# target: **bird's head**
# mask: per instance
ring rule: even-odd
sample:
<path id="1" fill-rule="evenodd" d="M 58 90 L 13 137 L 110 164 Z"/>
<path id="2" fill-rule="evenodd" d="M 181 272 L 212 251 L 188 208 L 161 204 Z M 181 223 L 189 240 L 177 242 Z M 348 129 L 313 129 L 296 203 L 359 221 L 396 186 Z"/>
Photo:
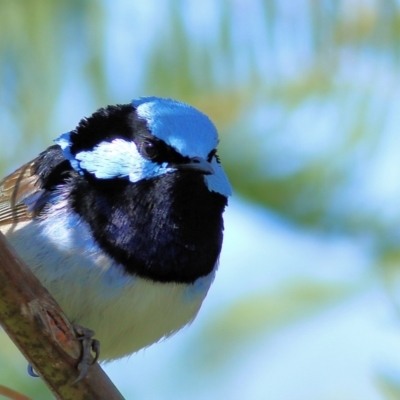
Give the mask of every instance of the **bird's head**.
<path id="1" fill-rule="evenodd" d="M 216 128 L 208 117 L 196 109 L 184 103 L 169 99 L 154 97 L 143 97 L 127 105 L 110 106 L 99 110 L 90 117 L 82 120 L 74 131 L 61 135 L 56 141 L 62 149 L 65 156 L 77 172 L 82 175 L 88 174 L 102 180 L 106 179 L 127 178 L 131 183 L 135 183 L 179 171 L 188 171 L 203 175 L 208 189 L 227 197 L 231 194 L 231 187 L 217 156 L 218 134 Z"/>

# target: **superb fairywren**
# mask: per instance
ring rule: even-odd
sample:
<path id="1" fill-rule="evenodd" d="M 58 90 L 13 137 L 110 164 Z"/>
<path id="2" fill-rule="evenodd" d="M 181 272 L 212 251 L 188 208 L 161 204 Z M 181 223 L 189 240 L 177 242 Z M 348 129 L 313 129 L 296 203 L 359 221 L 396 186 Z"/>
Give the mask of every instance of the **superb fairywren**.
<path id="1" fill-rule="evenodd" d="M 72 322 L 94 330 L 101 345 L 100 360 L 110 360 L 120 358 L 171 335 L 194 319 L 214 278 L 223 240 L 223 213 L 232 190 L 216 153 L 218 134 L 209 118 L 191 106 L 174 100 L 147 96 L 125 105 L 109 106 L 82 120 L 74 130 L 60 136 L 52 146 L 0 182 L 0 228 L 22 258 L 58 302 Z"/>

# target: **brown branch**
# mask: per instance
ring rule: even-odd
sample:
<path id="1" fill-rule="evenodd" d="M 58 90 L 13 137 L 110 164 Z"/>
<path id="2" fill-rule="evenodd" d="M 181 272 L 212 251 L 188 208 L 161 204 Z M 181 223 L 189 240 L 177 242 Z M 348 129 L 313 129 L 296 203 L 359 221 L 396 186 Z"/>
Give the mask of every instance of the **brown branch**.
<path id="1" fill-rule="evenodd" d="M 1 395 L 12 400 L 32 400 L 32 399 L 27 397 L 22 394 L 2 385 L 0 385 L 0 395 Z"/>
<path id="2" fill-rule="evenodd" d="M 122 396 L 97 363 L 91 366 L 83 379 L 74 384 L 79 374 L 77 367 L 81 353 L 81 343 L 76 340 L 72 326 L 58 305 L 48 292 L 11 247 L 4 236 L 0 232 L 0 323 L 16 345 L 53 393 L 57 399 L 68 400 L 93 399 L 122 400 Z"/>

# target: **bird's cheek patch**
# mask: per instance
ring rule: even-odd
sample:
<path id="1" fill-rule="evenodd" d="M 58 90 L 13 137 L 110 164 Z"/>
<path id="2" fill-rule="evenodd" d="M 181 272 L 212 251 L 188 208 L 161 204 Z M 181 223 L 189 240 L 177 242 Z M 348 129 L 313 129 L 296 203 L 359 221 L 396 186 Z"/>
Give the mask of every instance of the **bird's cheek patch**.
<path id="1" fill-rule="evenodd" d="M 91 173 L 100 179 L 110 179 L 118 177 L 124 177 L 129 176 L 131 168 L 135 166 L 135 162 L 139 161 L 139 156 L 135 144 L 121 139 L 115 139 L 111 142 L 103 142 L 98 145 L 91 151 L 85 151 L 77 153 L 75 157 L 79 164 L 80 169 L 85 170 Z"/>
<path id="2" fill-rule="evenodd" d="M 70 161 L 71 165 L 77 172 L 82 173 L 86 171 L 92 174 L 99 179 L 128 178 L 133 183 L 144 179 L 148 179 L 162 174 L 168 172 L 172 169 L 167 167 L 167 163 L 159 164 L 155 163 L 143 158 L 138 151 L 136 144 L 122 139 L 115 139 L 110 142 L 102 142 L 90 151 L 82 151 L 73 156 L 70 151 L 69 134 L 64 134 L 57 139 L 56 143 L 60 145 L 66 158 Z"/>

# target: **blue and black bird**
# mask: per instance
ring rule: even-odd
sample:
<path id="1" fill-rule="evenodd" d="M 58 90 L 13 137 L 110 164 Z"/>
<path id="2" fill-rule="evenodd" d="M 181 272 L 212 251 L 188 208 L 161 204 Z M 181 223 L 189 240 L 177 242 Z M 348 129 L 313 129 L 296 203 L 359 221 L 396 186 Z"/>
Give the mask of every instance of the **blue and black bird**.
<path id="1" fill-rule="evenodd" d="M 94 330 L 101 345 L 101 360 L 111 360 L 123 357 L 173 334 L 195 318 L 215 276 L 223 240 L 223 213 L 232 190 L 217 155 L 218 136 L 216 128 L 208 117 L 189 105 L 174 100 L 146 96 L 125 105 L 108 106 L 81 120 L 75 129 L 60 136 L 52 146 L 0 182 L 0 229 L 43 284 L 58 302 L 72 322 Z"/>

